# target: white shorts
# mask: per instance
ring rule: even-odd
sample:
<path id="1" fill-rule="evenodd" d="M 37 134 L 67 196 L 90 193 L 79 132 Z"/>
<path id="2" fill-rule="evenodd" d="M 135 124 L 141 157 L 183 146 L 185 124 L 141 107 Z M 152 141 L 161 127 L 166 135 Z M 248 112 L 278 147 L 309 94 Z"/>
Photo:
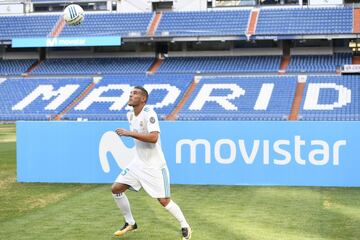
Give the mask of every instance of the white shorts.
<path id="1" fill-rule="evenodd" d="M 168 169 L 166 165 L 162 169 L 158 169 L 150 168 L 140 161 L 133 161 L 122 171 L 116 179 L 115 182 L 125 184 L 130 186 L 132 190 L 139 191 L 143 187 L 146 192 L 153 198 L 166 198 L 170 197 L 170 182 L 169 173 Z"/>

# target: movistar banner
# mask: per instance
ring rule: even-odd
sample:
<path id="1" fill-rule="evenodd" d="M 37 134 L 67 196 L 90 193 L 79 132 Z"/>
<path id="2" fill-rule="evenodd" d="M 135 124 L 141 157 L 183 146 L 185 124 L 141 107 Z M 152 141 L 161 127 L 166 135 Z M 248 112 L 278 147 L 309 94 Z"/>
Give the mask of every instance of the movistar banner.
<path id="1" fill-rule="evenodd" d="M 121 45 L 121 37 L 59 37 L 55 38 L 12 38 L 12 48 L 37 47 L 66 47 L 89 46 L 116 46 Z"/>
<path id="2" fill-rule="evenodd" d="M 358 138 L 360 134 L 360 122 L 256 122 L 234 121 L 229 122 L 217 121 L 204 121 L 192 122 L 161 122 L 161 139 L 164 152 L 170 171 L 171 183 L 186 184 L 261 185 L 341 186 L 360 186 L 360 151 Z M 117 127 L 128 128 L 128 122 L 66 122 L 17 122 L 17 176 L 19 182 L 69 182 L 92 183 L 111 183 L 125 166 L 130 162 L 135 150 L 133 139 L 118 136 L 113 132 Z"/>

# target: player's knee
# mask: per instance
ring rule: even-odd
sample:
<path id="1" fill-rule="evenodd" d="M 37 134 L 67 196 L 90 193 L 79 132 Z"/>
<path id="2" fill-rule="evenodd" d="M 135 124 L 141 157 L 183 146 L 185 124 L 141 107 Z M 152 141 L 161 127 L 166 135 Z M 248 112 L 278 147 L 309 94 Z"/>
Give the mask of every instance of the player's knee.
<path id="1" fill-rule="evenodd" d="M 165 207 L 169 204 L 170 200 L 170 198 L 159 198 L 158 200 L 160 204 L 164 207 Z"/>
<path id="2" fill-rule="evenodd" d="M 118 194 L 124 192 L 124 190 L 122 186 L 120 185 L 122 184 L 115 183 L 113 184 L 111 189 L 113 194 Z"/>

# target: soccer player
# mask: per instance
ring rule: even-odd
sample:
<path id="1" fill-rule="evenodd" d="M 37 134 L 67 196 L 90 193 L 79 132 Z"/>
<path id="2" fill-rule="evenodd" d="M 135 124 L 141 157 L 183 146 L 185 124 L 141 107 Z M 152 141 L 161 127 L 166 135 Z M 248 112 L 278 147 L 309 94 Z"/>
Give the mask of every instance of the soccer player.
<path id="1" fill-rule="evenodd" d="M 148 97 L 148 93 L 142 86 L 137 86 L 131 91 L 128 103 L 128 105 L 133 107 L 133 110 L 127 113 L 127 118 L 130 125 L 130 131 L 120 128 L 116 129 L 116 133 L 120 136 L 131 137 L 135 139 L 135 143 L 136 153 L 131 163 L 120 173 L 112 187 L 113 196 L 117 205 L 120 209 L 125 219 L 125 223 L 123 227 L 114 233 L 115 236 L 120 237 L 133 230 L 137 229 L 137 225 L 132 214 L 129 202 L 124 192 L 128 189 L 139 191 L 142 187 L 151 197 L 156 198 L 164 208 L 179 221 L 181 228 L 182 239 L 187 240 L 191 238 L 191 229 L 180 208 L 175 202 L 170 199 L 170 188 L 169 173 L 161 146 L 160 135 L 160 130 L 157 115 L 153 109 L 149 108 L 146 104 Z"/>

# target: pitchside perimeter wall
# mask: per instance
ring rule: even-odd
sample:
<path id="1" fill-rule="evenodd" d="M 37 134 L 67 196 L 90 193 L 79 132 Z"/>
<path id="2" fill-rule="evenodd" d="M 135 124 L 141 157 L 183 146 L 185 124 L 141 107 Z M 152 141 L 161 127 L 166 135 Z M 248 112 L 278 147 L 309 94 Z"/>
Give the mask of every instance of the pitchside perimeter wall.
<path id="1" fill-rule="evenodd" d="M 170 170 L 171 182 L 177 184 L 213 184 L 236 185 L 291 185 L 314 186 L 360 186 L 360 122 L 257 122 L 235 121 L 228 122 L 216 121 L 184 122 L 161 122 L 161 139 L 164 152 Z M 132 139 L 117 136 L 113 131 L 119 127 L 128 128 L 127 122 L 62 122 L 17 122 L 17 179 L 21 182 L 68 182 L 91 183 L 111 183 L 130 160 L 134 152 Z"/>

